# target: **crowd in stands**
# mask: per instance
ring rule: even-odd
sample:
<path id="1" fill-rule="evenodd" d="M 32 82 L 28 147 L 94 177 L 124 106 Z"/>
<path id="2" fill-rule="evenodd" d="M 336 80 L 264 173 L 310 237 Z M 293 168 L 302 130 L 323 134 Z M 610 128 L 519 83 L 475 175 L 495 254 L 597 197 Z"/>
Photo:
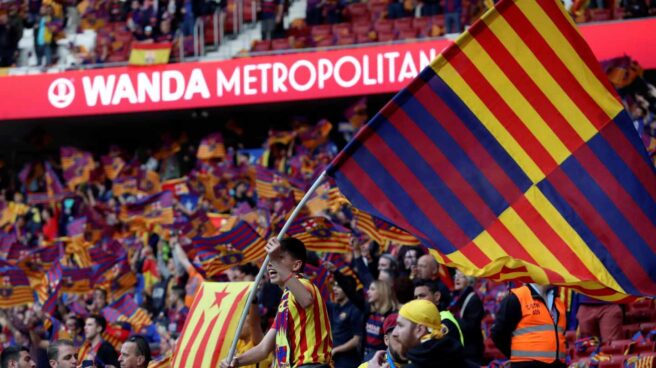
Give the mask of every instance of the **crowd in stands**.
<path id="1" fill-rule="evenodd" d="M 254 41 L 251 52 L 388 41 L 440 36 L 446 33 L 457 33 L 477 19 L 488 8 L 494 4 L 493 0 L 372 0 L 368 1 L 308 0 L 306 19 L 293 19 L 288 29 L 284 29 L 282 20 L 290 2 L 275 0 L 244 1 L 242 6 L 237 6 L 237 1 L 177 0 L 85 0 L 79 1 L 31 0 L 27 1 L 9 0 L 0 3 L 0 67 L 28 65 L 32 53 L 36 58 L 36 65 L 49 66 L 61 59 L 67 59 L 66 65 L 98 64 L 127 61 L 133 42 L 182 42 L 184 54 L 193 49 L 193 29 L 198 16 L 204 19 L 205 43 L 209 45 L 216 42 L 213 30 L 217 21 L 212 15 L 217 8 L 221 9 L 224 31 L 235 32 L 233 13 L 242 11 L 245 22 L 261 20 L 262 40 Z M 608 1 L 574 1 L 571 7 L 572 16 L 580 22 L 653 16 L 656 12 L 656 3 L 646 0 L 623 0 L 618 8 L 611 7 Z M 179 60 L 179 47 L 174 47 L 172 60 Z"/>
<path id="2" fill-rule="evenodd" d="M 441 36 L 445 34 L 458 33 L 477 19 L 496 2 L 491 0 L 377 0 L 361 1 L 325 0 L 308 0 L 305 19 L 297 19 L 292 21 L 287 32 L 277 32 L 271 40 L 271 34 L 262 33 L 262 40 L 254 41 L 251 50 L 255 52 L 296 48 L 337 46 L 376 42 L 385 42 L 397 40 L 409 40 Z M 651 16 L 656 15 L 656 4 L 652 1 L 635 0 L 623 1 L 615 8 L 610 1 L 574 1 L 569 9 L 573 18 L 578 22 L 603 21 L 614 19 L 626 19 Z"/>
<path id="3" fill-rule="evenodd" d="M 59 157 L 27 161 L 13 177 L 5 164 L 0 169 L 0 182 L 3 200 L 0 204 L 0 338 L 2 366 L 72 367 L 85 362 L 86 366 L 144 367 L 152 359 L 152 366 L 167 366 L 183 328 L 196 291 L 203 280 L 254 281 L 262 253 L 245 250 L 257 241 L 212 247 L 203 246 L 206 239 L 249 227 L 263 240 L 277 233 L 304 190 L 367 119 L 366 103 L 361 99 L 344 113 L 344 121 L 334 126 L 324 119 L 315 125 L 300 117 L 291 118 L 288 131 L 271 131 L 261 151 L 243 150 L 238 146 L 247 133 L 235 122 L 197 142 L 184 136 L 163 136 L 161 147 L 143 147 L 134 153 L 113 145 L 109 152 L 90 152 L 62 146 Z M 377 357 L 380 350 L 389 350 L 392 361 L 402 364 L 409 356 L 416 366 L 427 367 L 436 362 L 455 367 L 449 359 L 499 367 L 510 354 L 509 341 L 517 325 L 518 294 L 509 294 L 509 284 L 475 279 L 439 265 L 431 255 L 403 230 L 380 232 L 384 226 L 349 205 L 328 181 L 303 210 L 292 235 L 304 239 L 310 251 L 306 272 L 325 295 L 332 327 L 334 367 L 354 367 Z M 656 333 L 656 306 L 651 298 L 620 306 L 534 287 L 532 293 L 559 298 L 567 310 L 567 344 L 561 361 L 578 366 L 621 367 L 625 360 L 653 359 Z M 606 62 L 604 68 L 620 93 L 652 158 L 656 150 L 656 88 L 643 79 L 643 71 L 627 57 Z M 425 322 L 440 339 L 439 350 L 452 352 L 434 357 L 429 363 L 398 346 L 397 333 L 416 311 L 439 311 L 440 321 Z M 282 291 L 264 278 L 241 340 L 245 347 L 256 345 L 273 322 Z M 424 300 L 408 310 L 411 300 Z"/>

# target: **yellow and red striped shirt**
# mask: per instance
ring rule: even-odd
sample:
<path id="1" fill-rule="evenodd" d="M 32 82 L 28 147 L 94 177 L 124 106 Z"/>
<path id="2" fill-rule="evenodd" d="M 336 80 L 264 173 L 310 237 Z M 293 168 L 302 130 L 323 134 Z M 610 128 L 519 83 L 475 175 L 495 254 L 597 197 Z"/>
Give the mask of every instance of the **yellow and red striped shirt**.
<path id="1" fill-rule="evenodd" d="M 332 339 L 331 330 L 326 305 L 317 287 L 308 280 L 299 278 L 299 280 L 313 296 L 313 304 L 306 308 L 302 308 L 296 301 L 294 296 L 288 289 L 284 290 L 274 323 L 276 333 L 274 367 L 281 368 L 292 368 L 307 364 L 326 364 L 331 362 Z"/>

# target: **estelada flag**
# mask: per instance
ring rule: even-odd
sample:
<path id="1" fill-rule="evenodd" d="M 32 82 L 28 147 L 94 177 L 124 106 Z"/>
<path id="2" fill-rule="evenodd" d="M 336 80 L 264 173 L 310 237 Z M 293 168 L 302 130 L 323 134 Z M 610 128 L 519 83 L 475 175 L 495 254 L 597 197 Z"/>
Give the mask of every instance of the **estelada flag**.
<path id="1" fill-rule="evenodd" d="M 213 368 L 218 367 L 220 360 L 227 358 L 233 339 L 237 334 L 237 327 L 240 315 L 244 308 L 252 282 L 240 282 L 220 283 L 204 282 L 195 297 L 184 326 L 172 359 L 171 368 L 184 368 L 188 367 L 203 368 Z"/>
<path id="2" fill-rule="evenodd" d="M 213 133 L 207 136 L 201 140 L 197 153 L 197 158 L 205 160 L 213 159 L 224 158 L 226 153 L 223 138 L 221 133 Z"/>
<path id="3" fill-rule="evenodd" d="M 169 62 L 172 44 L 169 42 L 164 42 L 160 43 L 133 43 L 128 63 L 131 65 L 150 65 L 165 64 Z"/>
<path id="4" fill-rule="evenodd" d="M 401 227 L 416 236 L 440 262 L 474 276 L 571 287 L 590 296 L 609 301 L 626 300 L 627 296 L 655 296 L 656 288 L 656 172 L 630 118 L 592 52 L 559 0 L 503 0 L 476 22 L 389 102 L 358 134 L 327 169 L 354 206 Z"/>

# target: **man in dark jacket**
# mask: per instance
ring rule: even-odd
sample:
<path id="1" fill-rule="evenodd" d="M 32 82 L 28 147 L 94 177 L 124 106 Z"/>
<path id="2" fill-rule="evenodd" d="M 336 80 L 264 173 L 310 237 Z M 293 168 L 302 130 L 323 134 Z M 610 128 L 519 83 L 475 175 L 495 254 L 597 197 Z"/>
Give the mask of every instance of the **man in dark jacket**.
<path id="1" fill-rule="evenodd" d="M 463 347 L 455 340 L 444 336 L 445 331 L 442 326 L 439 312 L 435 304 L 426 300 L 414 300 L 402 306 L 392 337 L 400 342 L 403 351 L 402 355 L 406 356 L 410 363 L 405 368 L 424 368 L 440 366 L 454 368 L 461 368 L 480 367 L 465 359 Z"/>

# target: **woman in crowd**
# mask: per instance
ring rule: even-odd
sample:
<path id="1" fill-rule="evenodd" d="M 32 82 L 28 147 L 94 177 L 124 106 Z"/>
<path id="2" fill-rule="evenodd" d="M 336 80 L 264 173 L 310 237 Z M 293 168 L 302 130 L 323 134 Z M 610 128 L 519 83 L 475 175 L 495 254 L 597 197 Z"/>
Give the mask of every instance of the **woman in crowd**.
<path id="1" fill-rule="evenodd" d="M 365 333 L 366 331 L 364 349 L 365 361 L 369 360 L 377 351 L 386 349 L 384 339 L 383 322 L 387 316 L 398 310 L 398 303 L 390 285 L 384 281 L 376 280 L 370 286 L 367 292 L 366 314 Z"/>

